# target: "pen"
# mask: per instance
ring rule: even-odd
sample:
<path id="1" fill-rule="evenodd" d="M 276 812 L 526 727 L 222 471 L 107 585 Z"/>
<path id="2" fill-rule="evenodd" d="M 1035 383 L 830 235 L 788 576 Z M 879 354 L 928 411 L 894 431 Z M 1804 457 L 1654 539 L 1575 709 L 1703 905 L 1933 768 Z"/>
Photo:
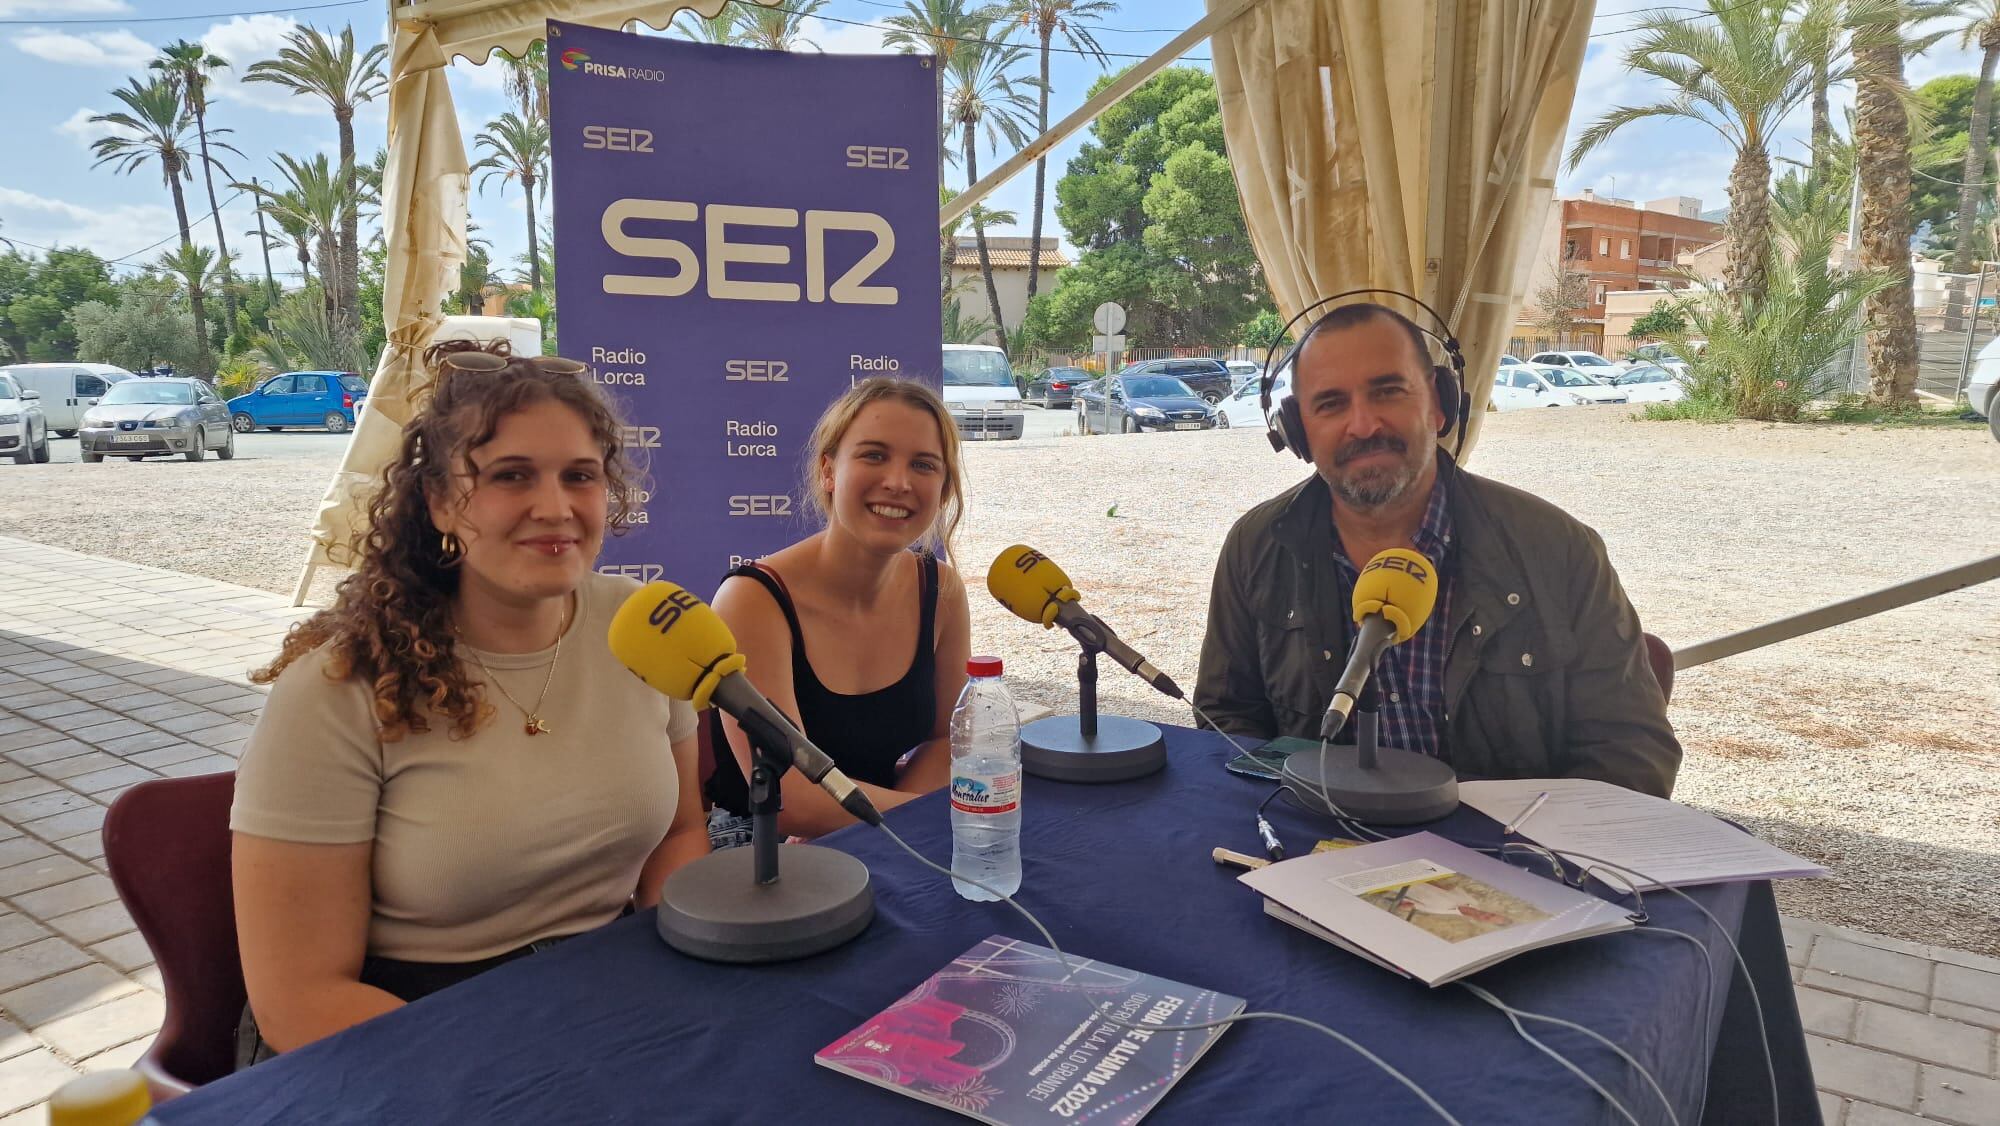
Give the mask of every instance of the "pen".
<path id="1" fill-rule="evenodd" d="M 1248 870 L 1255 870 L 1269 865 L 1271 861 L 1226 849 L 1218 846 L 1212 850 L 1212 857 L 1216 863 Z"/>
<path id="2" fill-rule="evenodd" d="M 1519 815 L 1503 829 L 1503 835 L 1511 836 L 1517 834 L 1518 830 L 1537 812 L 1549 797 L 1549 792 L 1543 791 L 1537 795 Z"/>
<path id="3" fill-rule="evenodd" d="M 1268 820 L 1260 814 L 1257 818 L 1257 827 L 1267 853 L 1274 860 L 1281 860 L 1285 858 L 1285 851 Z"/>

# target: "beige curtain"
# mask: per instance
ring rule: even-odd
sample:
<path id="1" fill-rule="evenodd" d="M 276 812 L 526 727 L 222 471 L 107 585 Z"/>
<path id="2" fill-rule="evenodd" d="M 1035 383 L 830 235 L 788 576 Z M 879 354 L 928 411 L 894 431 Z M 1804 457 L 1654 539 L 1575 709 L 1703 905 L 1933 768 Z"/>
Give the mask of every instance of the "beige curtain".
<path id="1" fill-rule="evenodd" d="M 367 529 L 367 507 L 382 469 L 400 450 L 405 424 L 426 397 L 429 380 L 419 361 L 442 321 L 441 304 L 454 285 L 466 252 L 468 169 L 464 143 L 444 69 L 454 55 L 483 63 L 496 46 L 518 56 L 543 35 L 548 18 L 616 29 L 637 20 L 662 29 L 686 7 L 713 16 L 727 0 L 436 0 L 430 3 L 391 9 L 396 15 L 390 73 L 387 169 L 383 188 L 382 213 L 387 250 L 383 302 L 388 341 L 345 456 L 325 494 L 312 527 L 308 558 L 295 587 L 294 606 L 303 603 L 318 567 L 351 567 L 351 546 Z"/>
<path id="2" fill-rule="evenodd" d="M 1594 6 L 1592 0 L 1265 0 L 1213 37 L 1213 57 L 1225 132 L 1248 227 L 1280 313 L 1288 318 L 1315 300 L 1348 289 L 1375 285 L 1414 293 L 1445 314 L 1463 345 L 1474 411 L 1461 456 L 1476 442 L 1497 361 L 1507 343 L 1546 215 Z"/>

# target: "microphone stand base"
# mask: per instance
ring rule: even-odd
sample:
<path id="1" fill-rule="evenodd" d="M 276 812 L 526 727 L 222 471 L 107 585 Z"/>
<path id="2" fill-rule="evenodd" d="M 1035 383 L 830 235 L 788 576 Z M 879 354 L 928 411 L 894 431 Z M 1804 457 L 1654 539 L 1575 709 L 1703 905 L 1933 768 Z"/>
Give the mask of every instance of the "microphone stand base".
<path id="1" fill-rule="evenodd" d="M 1148 722 L 1112 716 L 1098 716 L 1095 735 L 1082 735 L 1079 716 L 1058 716 L 1034 721 L 1021 727 L 1023 770 L 1031 776 L 1072 783 L 1105 783 L 1132 780 L 1160 771 L 1166 764 L 1165 742 L 1158 727 Z"/>
<path id="2" fill-rule="evenodd" d="M 1371 824 L 1402 825 L 1433 821 L 1452 813 L 1459 804 L 1456 775 L 1449 765 L 1431 756 L 1388 747 L 1377 747 L 1377 766 L 1365 769 L 1359 765 L 1357 748 L 1352 745 L 1327 745 L 1324 754 L 1314 750 L 1300 750 L 1286 757 L 1281 771 L 1296 800 L 1309 811 Z M 1322 794 L 1340 809 L 1329 807 Z"/>
<path id="3" fill-rule="evenodd" d="M 806 957 L 841 945 L 865 931 L 874 914 L 872 887 L 867 866 L 849 854 L 825 847 L 801 844 L 783 846 L 781 877 L 768 885 L 755 883 L 753 847 L 739 847 L 712 853 L 679 869 L 665 881 L 656 915 L 656 928 L 666 943 L 684 954 L 710 961 L 737 963 L 778 962 Z"/>

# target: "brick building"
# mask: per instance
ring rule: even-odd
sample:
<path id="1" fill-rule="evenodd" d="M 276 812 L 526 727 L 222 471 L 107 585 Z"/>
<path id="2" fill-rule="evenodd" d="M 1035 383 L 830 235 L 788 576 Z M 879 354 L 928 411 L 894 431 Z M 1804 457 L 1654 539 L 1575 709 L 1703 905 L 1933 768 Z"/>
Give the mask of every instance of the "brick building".
<path id="1" fill-rule="evenodd" d="M 1603 341 L 1606 293 L 1684 287 L 1676 263 L 1680 254 L 1716 243 L 1723 237 L 1723 225 L 1702 219 L 1700 200 L 1689 197 L 1668 197 L 1637 205 L 1632 201 L 1602 196 L 1587 188 L 1580 195 L 1553 201 L 1535 252 L 1530 278 L 1517 320 L 1516 335 L 1531 338 L 1547 335 L 1538 325 L 1541 295 L 1555 284 L 1558 270 L 1566 270 L 1584 277 L 1581 304 L 1572 308 L 1576 326 L 1571 343 L 1578 347 L 1598 347 Z"/>

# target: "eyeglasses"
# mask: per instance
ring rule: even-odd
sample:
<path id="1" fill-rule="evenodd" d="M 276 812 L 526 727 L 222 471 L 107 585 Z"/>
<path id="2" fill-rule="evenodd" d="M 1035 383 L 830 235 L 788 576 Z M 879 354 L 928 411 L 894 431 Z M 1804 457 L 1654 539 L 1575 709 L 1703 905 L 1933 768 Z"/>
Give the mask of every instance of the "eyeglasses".
<path id="1" fill-rule="evenodd" d="M 528 362 L 544 373 L 567 376 L 578 376 L 588 371 L 588 364 L 558 356 L 512 357 L 481 350 L 464 350 L 446 353 L 439 358 L 438 364 L 441 369 L 460 372 L 490 374 L 517 360 Z"/>

